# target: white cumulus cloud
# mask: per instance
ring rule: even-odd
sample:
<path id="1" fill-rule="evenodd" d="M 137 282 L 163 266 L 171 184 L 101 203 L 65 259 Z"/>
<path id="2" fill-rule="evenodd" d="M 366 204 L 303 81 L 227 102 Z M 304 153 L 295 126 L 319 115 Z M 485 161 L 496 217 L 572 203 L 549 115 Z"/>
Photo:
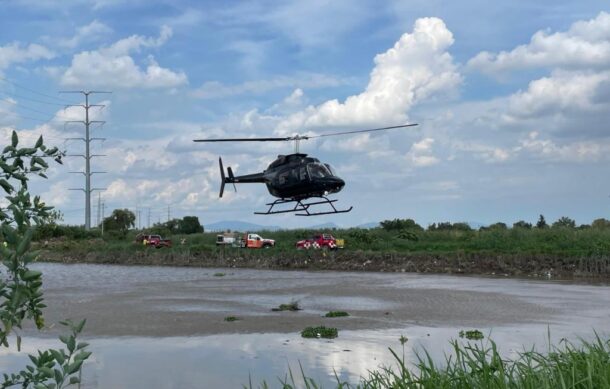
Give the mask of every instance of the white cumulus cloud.
<path id="1" fill-rule="evenodd" d="M 103 86 L 107 88 L 172 88 L 188 83 L 186 74 L 180 71 L 177 72 L 160 66 L 152 56 L 148 56 L 148 63 L 145 69 L 141 68 L 130 54 L 134 52 L 139 52 L 146 48 L 155 48 L 164 45 L 173 33 L 170 27 L 162 26 L 159 37 L 147 37 L 135 35 L 120 40 L 109 46 L 92 51 L 84 51 L 74 55 L 70 66 L 62 75 L 60 81 L 64 86 Z"/>
<path id="2" fill-rule="evenodd" d="M 596 18 L 586 21 L 576 21 L 567 31 L 551 33 L 547 30 L 541 30 L 535 33 L 528 44 L 521 45 L 510 51 L 503 51 L 499 53 L 481 52 L 468 62 L 469 67 L 491 74 L 499 74 L 517 69 L 540 67 L 556 67 L 573 69 L 592 68 L 610 68 L 610 13 L 601 12 Z"/>
<path id="3" fill-rule="evenodd" d="M 452 91 L 461 83 L 462 79 L 452 58 L 447 50 L 454 42 L 452 34 L 440 18 L 423 18 L 416 20 L 413 33 L 406 33 L 397 41 L 393 47 L 375 57 L 375 66 L 371 73 L 369 83 L 362 93 L 348 97 L 344 102 L 330 100 L 316 107 L 311 106 L 300 112 L 292 115 L 282 122 L 279 127 L 280 132 L 288 132 L 300 128 L 312 128 L 324 126 L 368 125 L 386 123 L 399 123 L 407 121 L 407 112 L 415 103 L 432 95 Z"/>
<path id="4" fill-rule="evenodd" d="M 24 46 L 17 42 L 13 42 L 4 46 L 0 46 L 0 72 L 8 68 L 14 64 L 21 63 L 43 59 L 52 59 L 55 55 L 52 51 L 45 47 L 38 44 L 31 44 Z"/>

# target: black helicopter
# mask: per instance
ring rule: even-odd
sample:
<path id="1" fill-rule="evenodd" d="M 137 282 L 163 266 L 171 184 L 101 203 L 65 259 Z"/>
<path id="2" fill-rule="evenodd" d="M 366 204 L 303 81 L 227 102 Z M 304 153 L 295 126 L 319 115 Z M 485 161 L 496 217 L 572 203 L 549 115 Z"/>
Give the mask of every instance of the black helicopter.
<path id="1" fill-rule="evenodd" d="M 230 166 L 225 174 L 221 157 L 219 161 L 221 181 L 219 197 L 223 196 L 225 184 L 229 183 L 234 185 L 238 183 L 265 183 L 270 194 L 279 199 L 267 204 L 270 208 L 264 212 L 253 212 L 257 214 L 266 215 L 284 213 L 294 213 L 298 216 L 309 216 L 344 213 L 352 211 L 351 205 L 348 209 L 338 210 L 334 205 L 336 199 L 330 200 L 327 195 L 341 191 L 346 182 L 338 176 L 329 164 L 320 162 L 318 159 L 299 152 L 299 141 L 317 138 L 380 131 L 416 126 L 418 124 L 407 124 L 403 125 L 363 130 L 340 132 L 309 136 L 310 135 L 298 135 L 287 137 L 197 139 L 193 142 L 256 142 L 279 141 L 295 141 L 295 153 L 287 155 L 279 155 L 277 159 L 270 164 L 267 169 L 260 173 L 239 176 L 235 176 Z M 310 212 L 309 208 L 313 205 L 329 204 L 332 210 L 323 212 Z M 294 203 L 294 207 L 285 209 L 273 210 L 275 206 Z M 319 199 L 318 201 L 304 202 L 309 199 Z"/>

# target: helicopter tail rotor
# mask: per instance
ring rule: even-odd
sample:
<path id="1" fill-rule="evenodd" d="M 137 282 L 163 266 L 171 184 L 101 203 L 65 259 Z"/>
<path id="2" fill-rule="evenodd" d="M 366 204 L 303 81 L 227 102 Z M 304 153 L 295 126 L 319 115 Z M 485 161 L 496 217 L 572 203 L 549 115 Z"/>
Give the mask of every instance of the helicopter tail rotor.
<path id="1" fill-rule="evenodd" d="M 230 183 L 233 184 L 234 190 L 237 191 L 236 189 L 235 182 L 235 177 L 234 175 L 231 167 L 228 167 L 227 170 L 228 178 L 225 174 L 223 166 L 222 160 L 219 156 L 219 164 L 221 179 L 221 184 L 219 196 L 221 198 L 223 197 L 225 185 L 226 183 Z"/>
<path id="2" fill-rule="evenodd" d="M 219 156 L 219 163 L 221 178 L 221 185 L 220 190 L 219 197 L 222 198 L 224 191 L 225 184 L 226 182 L 226 178 L 224 172 L 222 160 Z"/>

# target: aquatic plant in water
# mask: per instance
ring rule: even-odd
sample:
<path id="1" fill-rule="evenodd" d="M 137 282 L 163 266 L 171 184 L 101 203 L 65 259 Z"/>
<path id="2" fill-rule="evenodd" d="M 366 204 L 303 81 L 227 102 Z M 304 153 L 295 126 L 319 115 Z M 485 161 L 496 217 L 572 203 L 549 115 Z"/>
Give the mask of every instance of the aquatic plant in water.
<path id="1" fill-rule="evenodd" d="M 348 313 L 344 311 L 330 311 L 324 315 L 326 316 L 324 317 L 328 317 L 332 318 L 337 317 L 345 317 L 350 316 L 349 313 Z"/>
<path id="2" fill-rule="evenodd" d="M 299 306 L 299 301 L 292 301 L 288 304 L 281 304 L 276 308 L 272 308 L 272 311 L 298 311 L 303 309 Z"/>
<path id="3" fill-rule="evenodd" d="M 475 329 L 473 330 L 462 330 L 458 333 L 460 338 L 465 338 L 469 340 L 481 340 L 485 337 L 481 331 Z"/>
<path id="4" fill-rule="evenodd" d="M 331 327 L 319 326 L 317 327 L 307 327 L 301 332 L 301 336 L 305 338 L 336 338 L 338 335 L 338 329 Z"/>

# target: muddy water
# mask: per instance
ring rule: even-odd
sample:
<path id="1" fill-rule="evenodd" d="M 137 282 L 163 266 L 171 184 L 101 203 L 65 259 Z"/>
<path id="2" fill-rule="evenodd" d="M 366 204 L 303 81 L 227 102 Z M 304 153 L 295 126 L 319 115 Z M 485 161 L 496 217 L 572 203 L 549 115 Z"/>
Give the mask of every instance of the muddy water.
<path id="1" fill-rule="evenodd" d="M 330 388 L 335 372 L 344 380 L 354 382 L 369 369 L 392 362 L 388 347 L 403 351 L 397 338 L 403 334 L 409 338 L 405 351 L 407 359 L 414 360 L 417 350 L 427 347 L 436 359 L 441 360 L 451 338 L 456 338 L 460 329 L 478 328 L 493 338 L 507 354 L 535 345 L 544 350 L 550 329 L 551 339 L 590 337 L 594 329 L 603 334 L 610 334 L 610 287 L 565 282 L 406 274 L 275 271 L 260 270 L 41 264 L 37 267 L 44 272 L 48 324 L 66 318 L 87 318 L 86 336 L 94 354 L 83 370 L 84 387 L 97 388 L 232 388 L 247 384 L 251 376 L 254 387 L 264 379 L 274 387 L 290 366 L 295 371 L 301 363 L 308 374 Z M 57 326 L 41 333 L 26 329 L 24 352 L 33 352 L 36 348 L 57 346 Z M 340 328 L 339 338 L 331 341 L 302 339 L 298 332 L 306 326 L 322 324 Z M 0 350 L 0 371 L 14 371 L 26 364 L 27 356 L 14 350 Z M 296 312 L 272 312 L 271 308 L 297 299 L 303 310 Z M 347 318 L 323 318 L 328 310 L 346 310 L 352 315 Z M 230 323 L 222 319 L 231 315 L 241 319 Z"/>

